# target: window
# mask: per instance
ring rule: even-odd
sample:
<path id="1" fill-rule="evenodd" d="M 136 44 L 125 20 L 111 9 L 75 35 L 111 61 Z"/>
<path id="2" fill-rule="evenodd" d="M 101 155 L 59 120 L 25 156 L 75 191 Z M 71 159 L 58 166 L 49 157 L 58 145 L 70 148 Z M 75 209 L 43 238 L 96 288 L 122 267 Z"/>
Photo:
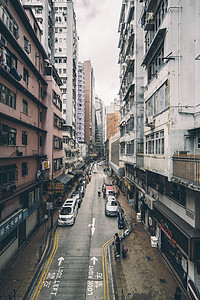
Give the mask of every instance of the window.
<path id="1" fill-rule="evenodd" d="M 0 123 L 1 130 L 0 131 L 0 145 L 16 145 L 16 136 L 17 132 L 16 129 L 12 128 L 7 125 L 3 124 Z"/>
<path id="2" fill-rule="evenodd" d="M 27 69 L 25 68 L 23 68 L 23 80 L 28 84 L 29 77 L 29 73 Z"/>
<path id="3" fill-rule="evenodd" d="M 28 204 L 29 209 L 34 203 L 34 191 L 31 191 L 28 195 L 28 200 L 29 198 Z"/>
<path id="4" fill-rule="evenodd" d="M 24 176 L 28 175 L 28 169 L 26 161 L 25 163 L 22 163 L 22 176 Z"/>
<path id="5" fill-rule="evenodd" d="M 40 146 L 41 148 L 43 143 L 42 142 L 42 136 L 40 136 Z"/>
<path id="6" fill-rule="evenodd" d="M 157 132 L 153 134 L 149 135 L 146 136 L 146 154 L 164 154 L 164 130 Z"/>
<path id="7" fill-rule="evenodd" d="M 38 201 L 40 198 L 40 189 L 38 188 L 36 189 L 35 190 L 35 201 Z"/>
<path id="8" fill-rule="evenodd" d="M 12 108 L 16 109 L 16 94 L 9 89 L 5 86 L 2 84 L 0 84 L 0 102 Z"/>
<path id="9" fill-rule="evenodd" d="M 134 140 L 130 141 L 132 142 L 127 143 L 127 152 L 126 150 L 127 155 L 131 155 L 134 154 Z"/>
<path id="10" fill-rule="evenodd" d="M 26 131 L 22 131 L 22 145 L 27 145 L 27 132 Z"/>
<path id="11" fill-rule="evenodd" d="M 24 49 L 28 54 L 31 53 L 31 44 L 29 44 L 29 40 L 24 36 Z"/>
<path id="12" fill-rule="evenodd" d="M 0 168 L 0 185 L 9 184 L 9 183 L 18 181 L 18 170 L 16 165 L 14 164 L 12 165 L 8 165 L 1 167 Z"/>
<path id="13" fill-rule="evenodd" d="M 28 115 L 28 102 L 27 101 L 23 99 L 23 113 Z"/>

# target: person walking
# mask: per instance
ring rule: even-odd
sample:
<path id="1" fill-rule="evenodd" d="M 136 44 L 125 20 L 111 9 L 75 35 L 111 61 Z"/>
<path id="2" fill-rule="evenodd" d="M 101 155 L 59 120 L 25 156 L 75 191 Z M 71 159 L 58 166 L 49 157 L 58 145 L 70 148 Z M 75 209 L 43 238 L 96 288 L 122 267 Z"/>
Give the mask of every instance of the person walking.
<path id="1" fill-rule="evenodd" d="M 181 300 L 181 291 L 180 287 L 177 287 L 176 290 L 174 297 L 174 300 Z"/>
<path id="2" fill-rule="evenodd" d="M 116 257 L 119 257 L 120 255 L 120 239 L 117 232 L 116 234 L 115 232 L 114 241 L 116 249 Z"/>

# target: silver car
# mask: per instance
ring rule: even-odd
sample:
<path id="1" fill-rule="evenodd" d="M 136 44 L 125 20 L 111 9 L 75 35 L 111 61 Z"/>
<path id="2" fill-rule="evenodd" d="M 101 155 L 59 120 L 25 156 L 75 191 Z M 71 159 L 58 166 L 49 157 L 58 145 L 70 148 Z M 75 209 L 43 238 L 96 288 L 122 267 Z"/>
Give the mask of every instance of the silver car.
<path id="1" fill-rule="evenodd" d="M 112 197 L 107 197 L 105 204 L 105 215 L 108 216 L 117 216 L 118 210 L 118 203 L 115 197 L 111 196 Z"/>

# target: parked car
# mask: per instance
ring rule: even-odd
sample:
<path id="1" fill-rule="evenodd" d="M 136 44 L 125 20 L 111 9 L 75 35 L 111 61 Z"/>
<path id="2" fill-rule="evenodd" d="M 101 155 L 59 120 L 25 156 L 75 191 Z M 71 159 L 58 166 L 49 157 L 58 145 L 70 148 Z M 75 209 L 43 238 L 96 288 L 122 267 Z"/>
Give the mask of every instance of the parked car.
<path id="1" fill-rule="evenodd" d="M 59 212 L 58 220 L 58 224 L 59 226 L 63 226 L 74 225 L 77 216 L 78 210 L 78 203 L 76 199 L 67 199 L 64 203 Z"/>
<path id="2" fill-rule="evenodd" d="M 108 216 L 117 216 L 118 210 L 118 203 L 115 197 L 113 196 L 109 196 L 106 198 L 105 205 L 105 215 Z"/>
<path id="3" fill-rule="evenodd" d="M 82 195 L 80 191 L 78 190 L 77 190 L 73 191 L 73 193 L 71 194 L 71 198 L 76 198 L 78 202 L 78 207 L 80 207 L 82 202 Z"/>

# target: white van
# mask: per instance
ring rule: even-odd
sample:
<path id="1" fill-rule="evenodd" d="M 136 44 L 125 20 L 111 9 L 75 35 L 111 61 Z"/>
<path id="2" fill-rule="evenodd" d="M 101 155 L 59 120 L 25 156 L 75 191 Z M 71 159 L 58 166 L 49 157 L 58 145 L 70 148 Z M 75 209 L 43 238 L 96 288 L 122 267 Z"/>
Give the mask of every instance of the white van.
<path id="1" fill-rule="evenodd" d="M 75 222 L 78 211 L 78 204 L 77 199 L 73 198 L 71 198 L 66 200 L 60 210 L 58 218 L 58 225 L 60 226 L 64 226 L 73 225 Z"/>

